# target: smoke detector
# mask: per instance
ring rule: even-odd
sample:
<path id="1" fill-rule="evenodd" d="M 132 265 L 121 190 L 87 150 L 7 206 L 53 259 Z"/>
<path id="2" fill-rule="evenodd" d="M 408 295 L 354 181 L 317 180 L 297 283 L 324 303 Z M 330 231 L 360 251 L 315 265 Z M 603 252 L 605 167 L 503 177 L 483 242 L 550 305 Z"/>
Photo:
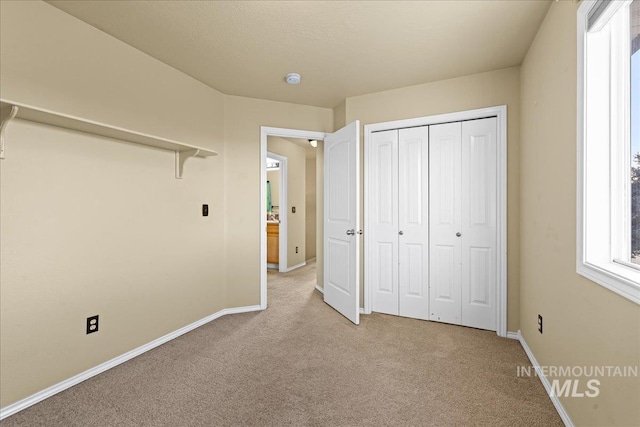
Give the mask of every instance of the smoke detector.
<path id="1" fill-rule="evenodd" d="M 301 78 L 300 74 L 296 73 L 288 73 L 285 78 L 287 83 L 291 85 L 295 85 L 300 83 L 301 79 Z"/>

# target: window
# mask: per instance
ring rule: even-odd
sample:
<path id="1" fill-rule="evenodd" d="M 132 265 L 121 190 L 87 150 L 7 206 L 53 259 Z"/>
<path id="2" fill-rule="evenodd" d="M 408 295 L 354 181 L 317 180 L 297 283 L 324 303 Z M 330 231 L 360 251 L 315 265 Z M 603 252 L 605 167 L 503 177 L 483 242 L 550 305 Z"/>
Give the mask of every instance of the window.
<path id="1" fill-rule="evenodd" d="M 628 1 L 584 0 L 578 11 L 578 142 L 577 271 L 584 276 L 633 301 L 640 304 L 640 51 L 640 0 Z"/>

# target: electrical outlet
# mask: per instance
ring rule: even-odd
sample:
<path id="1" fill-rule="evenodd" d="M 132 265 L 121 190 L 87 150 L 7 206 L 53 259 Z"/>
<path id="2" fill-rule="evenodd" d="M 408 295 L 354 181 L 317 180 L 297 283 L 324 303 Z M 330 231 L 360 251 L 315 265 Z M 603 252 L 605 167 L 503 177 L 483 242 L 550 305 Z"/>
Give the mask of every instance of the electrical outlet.
<path id="1" fill-rule="evenodd" d="M 297 255 L 298 251 L 298 246 L 296 246 L 295 248 L 295 252 Z"/>
<path id="2" fill-rule="evenodd" d="M 541 315 L 539 313 L 538 318 L 538 330 L 542 335 L 543 331 L 543 319 Z"/>
<path id="3" fill-rule="evenodd" d="M 99 327 L 99 317 L 100 316 L 96 315 L 94 316 L 88 317 L 86 321 L 86 334 L 90 334 L 98 331 Z"/>
<path id="4" fill-rule="evenodd" d="M 208 204 L 203 204 L 202 207 L 202 216 L 207 217 L 209 213 L 209 209 Z"/>

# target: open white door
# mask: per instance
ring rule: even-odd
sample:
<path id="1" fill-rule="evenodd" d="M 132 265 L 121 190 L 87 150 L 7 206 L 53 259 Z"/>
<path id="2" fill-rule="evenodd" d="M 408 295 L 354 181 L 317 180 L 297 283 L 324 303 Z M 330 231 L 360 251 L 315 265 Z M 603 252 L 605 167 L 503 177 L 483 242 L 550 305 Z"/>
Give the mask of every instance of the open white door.
<path id="1" fill-rule="evenodd" d="M 324 140 L 324 294 L 324 301 L 354 323 L 359 325 L 359 264 L 360 242 L 359 215 L 359 121 L 355 121 L 334 133 L 326 136 Z"/>

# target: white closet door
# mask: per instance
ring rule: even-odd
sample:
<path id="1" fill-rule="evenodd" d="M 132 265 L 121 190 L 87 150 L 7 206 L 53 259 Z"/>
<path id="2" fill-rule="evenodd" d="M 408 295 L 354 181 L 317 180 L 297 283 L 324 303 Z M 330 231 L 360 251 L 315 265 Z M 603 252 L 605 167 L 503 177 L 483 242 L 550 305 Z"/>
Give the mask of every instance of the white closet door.
<path id="1" fill-rule="evenodd" d="M 496 298 L 497 276 L 496 262 L 497 210 L 497 159 L 496 118 L 462 122 L 462 226 L 460 230 L 462 234 L 462 314 L 461 321 L 462 325 L 491 330 L 496 330 Z"/>
<path id="2" fill-rule="evenodd" d="M 430 319 L 438 321 L 457 324 L 461 324 L 461 239 L 458 235 L 461 231 L 461 122 L 430 126 L 429 156 L 430 182 Z"/>
<path id="3" fill-rule="evenodd" d="M 366 225 L 370 233 L 368 267 L 367 271 L 369 283 L 373 290 L 372 299 L 372 310 L 376 312 L 398 315 L 398 189 L 398 130 L 392 130 L 373 133 L 369 150 L 369 163 L 372 167 L 371 172 L 369 200 L 370 218 L 371 224 Z"/>
<path id="4" fill-rule="evenodd" d="M 398 136 L 398 158 L 399 188 L 398 192 L 399 238 L 399 315 L 408 317 L 429 320 L 429 168 L 429 131 L 428 126 L 414 128 L 400 129 Z"/>

